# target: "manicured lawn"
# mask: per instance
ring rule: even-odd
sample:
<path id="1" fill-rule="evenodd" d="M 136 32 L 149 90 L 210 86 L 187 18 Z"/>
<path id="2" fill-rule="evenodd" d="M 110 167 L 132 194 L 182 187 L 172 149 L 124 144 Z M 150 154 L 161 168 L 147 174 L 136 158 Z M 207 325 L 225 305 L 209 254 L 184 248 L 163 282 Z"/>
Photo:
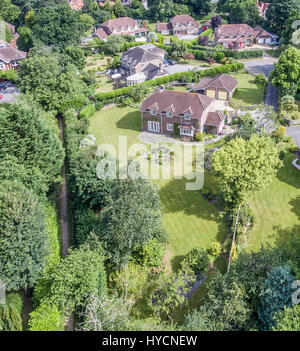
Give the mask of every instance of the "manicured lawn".
<path id="1" fill-rule="evenodd" d="M 237 89 L 233 95 L 232 100 L 232 102 L 236 105 L 253 105 L 262 103 L 263 95 L 263 88 L 258 88 L 254 82 L 254 78 L 252 75 L 245 73 L 240 73 L 236 74 L 230 74 L 238 80 L 238 85 Z"/>
<path id="2" fill-rule="evenodd" d="M 222 219 L 217 209 L 211 204 L 201 197 L 199 191 L 189 191 L 185 190 L 185 179 L 179 180 L 172 179 L 168 180 L 161 179 L 152 181 L 158 186 L 164 213 L 163 221 L 166 229 L 170 235 L 170 243 L 168 246 L 168 268 L 177 269 L 182 258 L 187 252 L 197 245 L 208 248 L 213 241 L 222 241 L 226 233 L 226 229 Z M 97 144 L 112 144 L 118 147 L 119 136 L 127 136 L 128 146 L 138 143 L 143 144 L 138 138 L 141 127 L 140 115 L 138 111 L 130 107 L 121 108 L 118 107 L 98 112 L 91 118 L 90 131 L 97 139 Z"/>
<path id="3" fill-rule="evenodd" d="M 270 186 L 255 195 L 253 199 L 250 203 L 251 209 L 253 210 L 255 218 L 254 228 L 251 234 L 247 250 L 256 250 L 260 248 L 261 244 L 266 242 L 273 243 L 277 234 L 283 229 L 290 228 L 297 224 L 298 226 L 298 232 L 300 236 L 299 228 L 300 208 L 300 173 L 291 163 L 295 156 L 292 154 L 288 154 L 284 161 L 284 167 L 279 171 L 278 175 L 273 181 Z"/>
<path id="4" fill-rule="evenodd" d="M 96 93 L 101 92 L 106 92 L 114 90 L 113 82 L 110 78 L 105 75 L 102 75 L 97 78 L 97 85 L 101 85 L 96 89 Z"/>

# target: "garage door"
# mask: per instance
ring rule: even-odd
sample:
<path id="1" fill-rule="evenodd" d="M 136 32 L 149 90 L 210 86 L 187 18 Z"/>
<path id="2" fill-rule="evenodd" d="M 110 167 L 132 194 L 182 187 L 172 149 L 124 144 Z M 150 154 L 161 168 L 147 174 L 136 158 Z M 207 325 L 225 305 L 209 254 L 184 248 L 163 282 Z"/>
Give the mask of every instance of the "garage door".
<path id="1" fill-rule="evenodd" d="M 266 43 L 269 44 L 273 41 L 272 40 L 271 38 L 266 38 Z"/>
<path id="2" fill-rule="evenodd" d="M 219 91 L 218 94 L 218 99 L 221 100 L 227 100 L 227 92 L 223 91 Z"/>
<path id="3" fill-rule="evenodd" d="M 206 92 L 206 94 L 207 96 L 212 98 L 216 98 L 216 94 L 215 90 L 208 89 Z"/>
<path id="4" fill-rule="evenodd" d="M 258 39 L 258 44 L 264 44 L 264 40 L 265 39 L 262 38 Z"/>

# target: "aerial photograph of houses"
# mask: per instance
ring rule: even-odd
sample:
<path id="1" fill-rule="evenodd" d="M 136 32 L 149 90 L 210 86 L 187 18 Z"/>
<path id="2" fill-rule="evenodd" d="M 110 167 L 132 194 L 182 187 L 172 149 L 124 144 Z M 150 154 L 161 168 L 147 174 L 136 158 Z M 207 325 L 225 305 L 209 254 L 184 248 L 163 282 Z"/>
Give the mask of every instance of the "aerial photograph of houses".
<path id="1" fill-rule="evenodd" d="M 72 332 L 95 342 L 95 347 L 126 350 L 142 346 L 156 349 L 167 346 L 199 348 L 206 332 L 258 332 L 269 335 L 281 331 L 300 331 L 300 0 L 0 0 L 0 332 Z M 13 333 L 0 333 L 7 337 L 14 342 Z"/>

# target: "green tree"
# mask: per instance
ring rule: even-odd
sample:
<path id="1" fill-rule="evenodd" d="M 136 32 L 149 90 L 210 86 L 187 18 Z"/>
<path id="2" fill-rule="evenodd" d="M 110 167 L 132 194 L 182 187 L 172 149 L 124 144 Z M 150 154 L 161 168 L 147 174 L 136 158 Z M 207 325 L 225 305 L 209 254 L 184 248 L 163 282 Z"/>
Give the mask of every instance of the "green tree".
<path id="1" fill-rule="evenodd" d="M 50 305 L 44 303 L 37 307 L 34 311 L 30 313 L 30 318 L 28 323 L 30 331 L 64 331 L 63 321 L 63 317 L 56 304 Z"/>
<path id="2" fill-rule="evenodd" d="M 229 13 L 228 20 L 229 18 L 230 23 L 246 23 L 250 25 L 255 25 L 259 23 L 260 19 L 258 9 L 255 1 L 251 0 L 220 0 L 218 3 L 218 11 L 220 12 Z"/>
<path id="3" fill-rule="evenodd" d="M 22 100 L 11 105 L 5 109 L 0 109 L 0 134 L 6 136 L 0 139 L 0 159 L 8 155 L 13 155 L 27 168 L 32 167 L 40 169 L 44 176 L 48 186 L 59 176 L 64 158 L 64 152 L 58 137 L 53 131 L 46 119 L 46 114 L 37 106 Z"/>
<path id="4" fill-rule="evenodd" d="M 91 296 L 97 294 L 106 293 L 106 274 L 104 266 L 104 253 L 100 246 L 93 248 L 87 245 L 83 245 L 77 249 L 71 249 L 68 256 L 57 265 L 53 267 L 45 279 L 47 280 L 46 284 L 48 285 L 47 294 L 44 298 L 44 303 L 49 302 L 50 305 L 57 305 L 59 309 L 68 314 L 76 310 L 77 308 L 86 306 Z"/>
<path id="5" fill-rule="evenodd" d="M 18 36 L 17 43 L 18 49 L 25 51 L 28 51 L 33 45 L 33 39 L 31 31 L 31 29 L 27 27 L 23 26 L 18 29 L 19 38 Z"/>
<path id="6" fill-rule="evenodd" d="M 81 15 L 80 16 L 80 20 L 83 25 L 84 31 L 86 31 L 90 30 L 94 27 L 95 23 L 95 21 L 92 16 L 89 15 L 85 13 Z"/>
<path id="7" fill-rule="evenodd" d="M 265 281 L 263 287 L 260 297 L 261 301 L 261 305 L 258 310 L 258 316 L 261 322 L 262 329 L 267 330 L 275 324 L 273 318 L 276 312 L 283 310 L 284 306 L 288 308 L 292 306 L 292 302 L 291 298 L 293 292 L 292 285 L 295 278 L 290 272 L 290 267 L 287 265 L 275 267 L 269 272 Z"/>
<path id="8" fill-rule="evenodd" d="M 21 298 L 19 294 L 15 293 L 11 293 L 6 295 L 5 304 L 3 305 L 0 304 L 0 331 L 22 331 L 22 319 L 21 314 L 23 306 Z"/>
<path id="9" fill-rule="evenodd" d="M 114 5 L 113 8 L 113 12 L 116 18 L 121 17 L 122 17 L 126 16 L 126 12 L 120 0 L 116 0 Z"/>
<path id="10" fill-rule="evenodd" d="M 181 263 L 182 270 L 183 270 L 188 267 L 189 268 L 193 271 L 195 275 L 203 274 L 203 273 L 207 272 L 210 263 L 207 251 L 202 248 L 198 246 L 199 247 L 195 247 L 190 251 L 185 256 L 182 262 Z"/>
<path id="11" fill-rule="evenodd" d="M 171 42 L 169 54 L 170 54 L 170 56 L 176 60 L 183 57 L 187 52 L 187 47 L 184 41 L 175 40 Z"/>
<path id="12" fill-rule="evenodd" d="M 266 20 L 271 30 L 275 33 L 280 36 L 285 31 L 290 29 L 291 24 L 290 19 L 295 20 L 300 18 L 300 2 L 297 0 L 283 1 L 285 0 L 272 0 L 266 12 Z"/>
<path id="13" fill-rule="evenodd" d="M 67 46 L 71 44 L 75 44 L 79 43 L 80 37 L 82 36 L 84 29 L 78 11 L 74 11 L 68 6 L 62 6 L 60 5 L 56 7 L 43 7 L 35 16 L 35 22 L 32 28 L 34 37 L 40 40 L 47 45 L 52 45 Z"/>
<path id="14" fill-rule="evenodd" d="M 0 279 L 4 281 L 8 290 L 16 290 L 28 287 L 32 287 L 37 281 L 41 272 L 46 264 L 46 260 L 49 250 L 49 246 L 48 237 L 45 228 L 45 215 L 36 195 L 19 183 L 13 182 L 3 182 L 0 187 L 0 264 L 1 266 Z"/>
<path id="15" fill-rule="evenodd" d="M 14 5 L 11 0 L 1 0 L 0 5 L 0 20 L 1 18 L 5 21 L 9 23 L 15 23 L 19 16 L 20 16 L 21 12 L 18 6 Z"/>
<path id="16" fill-rule="evenodd" d="M 279 159 L 279 154 L 274 142 L 271 138 L 256 135 L 252 135 L 248 141 L 241 138 L 235 138 L 229 142 L 214 154 L 212 161 L 212 168 L 219 188 L 226 202 L 231 203 L 237 206 L 248 201 L 253 194 L 268 185 L 276 174 L 282 163 Z"/>
<path id="17" fill-rule="evenodd" d="M 126 264 L 132 256 L 132 254 L 152 238 L 156 238 L 160 241 L 164 241 L 167 236 L 162 226 L 160 200 L 156 190 L 149 181 L 140 179 L 133 179 L 129 178 L 124 180 L 116 180 L 115 185 L 113 186 L 111 198 L 107 205 L 101 213 L 97 227 L 96 232 L 104 247 L 110 253 L 110 261 L 115 267 L 120 267 Z"/>
<path id="18" fill-rule="evenodd" d="M 275 64 L 275 69 L 271 72 L 270 77 L 272 82 L 279 90 L 282 96 L 291 93 L 291 86 L 294 85 L 296 89 L 292 89 L 292 93 L 294 97 L 296 93 L 299 88 L 300 76 L 300 68 L 299 64 L 300 60 L 300 50 L 293 47 L 290 47 L 281 54 L 277 64 Z"/>

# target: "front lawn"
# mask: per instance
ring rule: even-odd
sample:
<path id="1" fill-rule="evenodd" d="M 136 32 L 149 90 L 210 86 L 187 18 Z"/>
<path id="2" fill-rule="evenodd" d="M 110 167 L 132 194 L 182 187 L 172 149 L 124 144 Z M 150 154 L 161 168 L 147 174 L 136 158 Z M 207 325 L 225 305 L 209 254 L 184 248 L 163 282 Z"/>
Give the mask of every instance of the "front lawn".
<path id="1" fill-rule="evenodd" d="M 238 85 L 237 89 L 234 93 L 232 99 L 233 104 L 238 106 L 243 105 L 241 106 L 254 105 L 261 104 L 263 100 L 263 88 L 257 86 L 254 82 L 254 77 L 247 73 L 234 73 L 231 74 L 234 78 L 238 80 Z"/>
<path id="2" fill-rule="evenodd" d="M 199 191 L 189 191 L 185 190 L 185 180 L 165 180 L 161 179 L 152 181 L 158 186 L 164 212 L 163 221 L 166 229 L 170 235 L 170 243 L 167 250 L 168 260 L 168 267 L 175 270 L 179 267 L 179 263 L 185 254 L 195 246 L 199 245 L 207 249 L 213 241 L 222 241 L 226 233 L 226 229 L 220 214 L 215 206 L 203 199 L 200 195 Z M 118 149 L 119 136 L 127 136 L 128 147 L 136 143 L 143 144 L 138 138 L 141 128 L 141 123 L 140 114 L 137 110 L 130 107 L 117 107 L 98 112 L 91 118 L 90 125 L 90 133 L 96 137 L 97 141 L 97 145 L 102 144 L 113 144 Z"/>

